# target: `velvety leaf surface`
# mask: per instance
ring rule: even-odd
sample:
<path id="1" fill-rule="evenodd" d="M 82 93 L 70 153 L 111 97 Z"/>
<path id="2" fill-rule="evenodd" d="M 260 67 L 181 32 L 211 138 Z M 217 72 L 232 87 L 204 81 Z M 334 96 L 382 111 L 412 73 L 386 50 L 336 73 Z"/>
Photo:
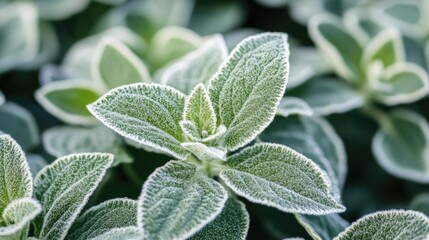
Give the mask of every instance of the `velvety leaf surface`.
<path id="1" fill-rule="evenodd" d="M 349 226 L 349 223 L 342 218 L 337 214 L 327 215 L 321 216 L 299 215 L 297 213 L 296 217 L 298 221 L 306 230 L 309 235 L 315 240 L 331 240 L 346 228 Z"/>
<path id="2" fill-rule="evenodd" d="M 306 102 L 301 99 L 294 97 L 283 97 L 278 106 L 277 112 L 276 114 L 284 117 L 288 117 L 290 115 L 301 115 L 310 116 L 313 114 L 313 110 L 311 108 Z"/>

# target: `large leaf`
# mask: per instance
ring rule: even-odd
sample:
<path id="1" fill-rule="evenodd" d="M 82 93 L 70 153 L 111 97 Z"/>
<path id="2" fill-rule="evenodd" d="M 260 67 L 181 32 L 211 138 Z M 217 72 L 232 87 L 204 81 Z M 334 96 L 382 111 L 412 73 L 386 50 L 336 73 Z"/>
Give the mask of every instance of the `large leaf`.
<path id="1" fill-rule="evenodd" d="M 428 217 L 429 215 L 429 193 L 425 192 L 423 193 L 421 193 L 412 199 L 411 203 L 409 205 L 410 208 L 414 210 L 419 211 L 426 214 Z"/>
<path id="2" fill-rule="evenodd" d="M 355 222 L 334 239 L 337 240 L 371 239 L 395 239 L 408 240 L 427 239 L 429 235 L 429 218 L 423 214 L 415 211 L 393 210 L 388 211 L 380 211 L 367 215 Z"/>
<path id="3" fill-rule="evenodd" d="M 87 202 L 92 193 L 101 181 L 107 170 L 113 162 L 113 155 L 102 153 L 83 153 L 69 155 L 58 159 L 53 163 L 39 172 L 34 181 L 35 196 L 41 203 L 43 207 L 42 213 L 36 219 L 35 223 L 36 236 L 40 239 L 64 239 L 70 228 Z"/>
<path id="4" fill-rule="evenodd" d="M 87 128 L 83 127 L 65 126 L 60 126 L 58 127 L 54 127 L 49 129 L 43 133 L 43 145 L 48 153 L 56 157 L 61 157 L 72 153 L 95 152 L 103 152 L 112 153 L 115 157 L 114 166 L 120 163 L 128 163 L 132 162 L 132 158 L 125 149 L 121 139 L 119 136 L 109 129 L 103 126 L 98 126 Z"/>
<path id="5" fill-rule="evenodd" d="M 109 200 L 89 209 L 81 216 L 76 220 L 69 232 L 66 239 L 74 240 L 117 239 L 138 239 L 139 233 L 137 226 L 137 202 L 129 199 L 112 199 L 114 200 Z"/>
<path id="6" fill-rule="evenodd" d="M 221 64 L 226 58 L 228 53 L 227 52 L 226 46 L 222 36 L 216 35 L 208 40 L 196 50 L 186 55 L 175 63 L 165 69 L 161 76 L 160 83 L 171 86 L 188 95 L 197 84 L 202 83 L 206 86 L 208 86 L 209 81 L 216 72 Z"/>
<path id="7" fill-rule="evenodd" d="M 184 139 L 183 133 L 179 123 L 181 121 L 185 103 L 185 96 L 178 91 L 170 87 L 156 84 L 146 84 L 142 83 L 119 87 L 110 91 L 94 103 L 88 106 L 89 111 L 104 124 L 121 135 L 138 143 L 160 150 L 180 159 L 186 158 L 188 154 L 180 144 Z"/>
<path id="8" fill-rule="evenodd" d="M 59 20 L 67 18 L 83 10 L 89 4 L 90 0 L 61 0 L 57 1 L 41 0 L 36 0 L 34 1 L 37 6 L 41 16 L 43 18 L 51 20 Z"/>
<path id="9" fill-rule="evenodd" d="M 233 239 L 242 240 L 246 239 L 248 228 L 249 230 L 249 215 L 246 210 L 244 204 L 238 200 L 230 198 L 225 204 L 225 206 L 223 210 L 219 216 L 191 238 L 191 240 L 195 240 L 202 239 L 200 240 L 211 239 Z"/>
<path id="10" fill-rule="evenodd" d="M 309 116 L 313 115 L 313 111 L 311 108 L 306 102 L 299 98 L 295 97 L 283 97 L 280 102 L 278 106 L 277 113 L 275 114 L 285 117 L 287 117 L 291 115 L 302 115 Z"/>
<path id="11" fill-rule="evenodd" d="M 318 216 L 300 215 L 295 215 L 298 221 L 306 230 L 311 237 L 315 240 L 331 240 L 341 232 L 347 227 L 349 226 L 349 223 L 343 219 L 337 214 L 333 214 L 331 215 Z"/>
<path id="12" fill-rule="evenodd" d="M 100 82 L 108 89 L 139 82 L 152 82 L 148 70 L 144 64 L 125 44 L 112 37 L 104 37 L 99 42 L 93 56 L 91 69 L 93 78 L 94 79 Z"/>
<path id="13" fill-rule="evenodd" d="M 218 117 L 218 121 L 226 126 L 227 130 L 224 137 L 224 146 L 231 150 L 235 150 L 245 145 L 251 141 L 270 124 L 276 112 L 278 105 L 285 90 L 288 76 L 289 66 L 288 58 L 289 56 L 289 49 L 287 41 L 287 35 L 276 33 L 266 33 L 253 36 L 242 41 L 232 52 L 217 74 L 212 80 L 209 90 L 214 107 Z"/>
<path id="14" fill-rule="evenodd" d="M 396 110 L 389 115 L 383 127 L 376 134 L 372 143 L 372 150 L 379 164 L 392 175 L 405 179 L 423 183 L 429 183 L 429 170 L 428 157 L 427 153 L 429 148 L 429 126 L 426 120 L 421 116 L 413 112 L 406 110 Z"/>
<path id="15" fill-rule="evenodd" d="M 35 96 L 36 100 L 50 113 L 61 120 L 69 124 L 86 125 L 90 125 L 97 122 L 86 108 L 86 105 L 96 100 L 101 96 L 103 91 L 97 83 L 87 80 L 66 80 L 49 83 L 43 86 L 36 91 Z"/>
<path id="16" fill-rule="evenodd" d="M 255 145 L 229 157 L 226 162 L 229 168 L 220 172 L 220 178 L 225 181 L 226 185 L 239 195 L 244 197 L 250 201 L 274 207 L 285 212 L 299 213 L 315 215 L 322 215 L 332 213 L 342 212 L 346 209 L 334 199 L 330 192 L 331 184 L 325 173 L 313 162 L 309 159 L 295 151 L 282 145 L 264 143 Z"/>
<path id="17" fill-rule="evenodd" d="M 218 216 L 221 212 L 228 197 L 225 189 L 217 182 L 198 172 L 194 164 L 178 161 L 171 161 L 164 166 L 157 169 L 144 184 L 142 192 L 139 199 L 138 212 L 138 217 L 139 225 L 143 230 L 145 239 L 185 239 L 191 236 L 197 232 Z"/>

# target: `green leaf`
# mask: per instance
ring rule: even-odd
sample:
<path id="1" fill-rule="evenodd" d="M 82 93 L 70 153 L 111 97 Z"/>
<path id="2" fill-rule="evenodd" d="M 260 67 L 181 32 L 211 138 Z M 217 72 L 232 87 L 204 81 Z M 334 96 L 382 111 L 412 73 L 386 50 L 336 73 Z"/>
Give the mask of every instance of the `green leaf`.
<path id="1" fill-rule="evenodd" d="M 43 169 L 48 164 L 45 159 L 41 156 L 37 154 L 27 154 L 26 157 L 27 157 L 27 161 L 29 165 L 30 170 L 33 177 L 35 177 L 39 171 Z"/>
<path id="2" fill-rule="evenodd" d="M 217 74 L 212 80 L 209 90 L 213 105 L 218 117 L 218 122 L 225 125 L 227 130 L 224 136 L 224 146 L 231 150 L 235 150 L 245 145 L 251 141 L 270 124 L 273 119 L 282 96 L 284 95 L 288 76 L 289 66 L 288 60 L 289 54 L 287 39 L 287 35 L 278 33 L 266 33 L 253 36 L 242 41 L 232 52 Z"/>
<path id="3" fill-rule="evenodd" d="M 187 151 L 179 145 L 184 139 L 184 135 L 179 123 L 181 121 L 185 103 L 185 95 L 170 87 L 156 84 L 146 84 L 142 83 L 119 87 L 110 91 L 95 102 L 89 105 L 88 108 L 92 114 L 104 124 L 121 135 L 134 141 L 152 148 L 162 151 L 179 159 L 185 159 L 188 155 Z"/>
<path id="4" fill-rule="evenodd" d="M 372 90 L 374 91 L 375 98 L 379 101 L 387 105 L 394 105 L 414 102 L 429 94 L 429 79 L 425 70 L 416 64 L 410 63 L 400 62 L 392 65 L 383 72 L 379 79 L 375 79 L 376 83 Z"/>
<path id="5" fill-rule="evenodd" d="M 69 155 L 58 159 L 53 163 L 39 172 L 34 181 L 35 196 L 41 203 L 43 207 L 42 214 L 38 216 L 34 223 L 36 231 L 36 236 L 40 239 L 64 239 L 67 233 L 92 194 L 100 182 L 113 161 L 113 155 L 102 153 L 82 153 Z"/>
<path id="6" fill-rule="evenodd" d="M 161 76 L 160 83 L 171 86 L 181 91 L 188 95 L 197 84 L 202 83 L 206 86 L 208 86 L 209 81 L 216 72 L 222 63 L 226 59 L 228 52 L 223 38 L 221 35 L 217 35 L 212 37 L 203 44 L 196 50 L 186 55 L 173 64 L 167 67 Z"/>
<path id="7" fill-rule="evenodd" d="M 198 84 L 192 91 L 187 98 L 185 103 L 184 116 L 183 118 L 184 120 L 193 122 L 199 132 L 200 136 L 206 137 L 215 133 L 216 129 L 216 121 L 217 123 L 216 115 L 214 110 L 208 93 L 205 88 L 203 84 Z"/>
<path id="8" fill-rule="evenodd" d="M 308 104 L 316 115 L 323 116 L 335 113 L 343 113 L 362 106 L 363 102 L 363 97 L 356 91 L 350 87 L 350 85 L 336 79 L 330 78 L 320 78 L 318 79 L 314 79 L 295 89 L 288 91 L 288 94 L 300 98 Z"/>
<path id="9" fill-rule="evenodd" d="M 99 41 L 93 56 L 91 70 L 93 78 L 103 84 L 107 90 L 124 85 L 141 82 L 152 82 L 148 70 L 144 64 L 125 44 L 113 37 L 106 36 Z"/>
<path id="10" fill-rule="evenodd" d="M 415 211 L 393 210 L 386 211 L 380 211 L 367 215 L 355 222 L 334 239 L 337 240 L 371 239 L 399 239 L 404 240 L 427 239 L 429 235 L 429 218 L 423 214 Z"/>
<path id="11" fill-rule="evenodd" d="M 36 4 L 40 14 L 42 18 L 50 20 L 59 20 L 67 18 L 81 11 L 86 8 L 90 1 L 88 0 L 63 0 L 52 2 L 48 0 L 34 0 L 35 4 Z"/>
<path id="12" fill-rule="evenodd" d="M 171 161 L 164 166 L 157 169 L 144 184 L 142 192 L 139 199 L 138 208 L 138 221 L 139 225 L 143 230 L 143 236 L 147 239 L 185 239 L 191 236 L 200 230 L 220 214 L 228 197 L 227 193 L 219 183 L 198 172 L 196 166 L 192 164 L 180 161 Z"/>
<path id="13" fill-rule="evenodd" d="M 181 144 L 181 146 L 182 146 L 195 155 L 199 160 L 206 161 L 215 161 L 217 160 L 226 161 L 226 153 L 227 153 L 226 149 L 215 147 L 211 147 L 199 142 L 186 142 Z"/>
<path id="14" fill-rule="evenodd" d="M 0 90 L 0 106 L 4 104 L 6 100 L 5 101 L 5 96 L 4 95 Z"/>
<path id="15" fill-rule="evenodd" d="M 346 228 L 349 226 L 349 223 L 342 218 L 337 214 L 321 216 L 297 215 L 299 214 L 295 215 L 295 216 L 298 221 L 306 230 L 309 235 L 315 240 L 331 240 Z"/>
<path id="16" fill-rule="evenodd" d="M 219 216 L 192 237 L 191 240 L 220 239 L 218 240 L 227 239 L 233 239 L 242 240 L 246 239 L 247 234 L 249 227 L 249 215 L 243 203 L 236 199 L 230 198 L 225 204 L 224 208 Z"/>
<path id="17" fill-rule="evenodd" d="M 411 203 L 409 205 L 410 208 L 414 210 L 419 211 L 425 214 L 427 215 L 425 216 L 429 216 L 429 193 L 425 192 L 426 193 L 421 193 L 412 199 Z"/>
<path id="18" fill-rule="evenodd" d="M 86 108 L 86 105 L 98 99 L 102 95 L 103 91 L 97 83 L 87 80 L 64 80 L 50 83 L 43 86 L 36 91 L 35 97 L 39 104 L 43 106 L 48 112 L 63 121 L 70 124 L 85 125 L 91 125 L 97 122 Z"/>
<path id="19" fill-rule="evenodd" d="M 58 158 L 73 153 L 96 152 L 102 152 L 111 153 L 115 156 L 115 160 L 112 166 L 115 166 L 121 163 L 129 163 L 133 161 L 133 159 L 126 150 L 121 138 L 111 130 L 103 126 L 98 125 L 90 128 L 83 127 L 65 126 L 54 127 L 49 129 L 43 133 L 43 145 L 48 153 Z"/>
<path id="20" fill-rule="evenodd" d="M 387 171 L 391 174 L 397 177 L 421 183 L 429 183 L 429 168 L 427 152 L 429 148 L 429 126 L 426 120 L 421 116 L 416 113 L 406 110 L 395 110 L 387 118 L 383 128 L 378 131 L 375 136 L 372 143 L 372 150 L 379 164 Z"/>
<path id="21" fill-rule="evenodd" d="M 287 117 L 291 115 L 302 115 L 309 116 L 313 115 L 313 111 L 309 105 L 306 102 L 299 98 L 293 97 L 283 97 L 279 103 L 276 115 L 281 115 L 279 116 Z"/>
<path id="22" fill-rule="evenodd" d="M 337 73 L 340 76 L 347 80 L 354 82 L 358 81 L 361 74 L 360 71 L 360 63 L 362 55 L 362 48 L 358 42 L 350 35 L 342 24 L 340 20 L 332 15 L 326 15 L 318 15 L 312 18 L 309 23 L 309 33 L 314 42 L 331 66 Z"/>
<path id="23" fill-rule="evenodd" d="M 12 240 L 17 239 L 26 239 L 29 231 L 30 221 L 34 219 L 41 212 L 42 208 L 39 203 L 35 200 L 30 198 L 20 198 L 10 202 L 6 208 L 2 212 L 2 221 L 4 221 L 5 226 L 0 226 L 0 239 L 10 239 Z"/>
<path id="24" fill-rule="evenodd" d="M 124 198 L 109 200 L 89 209 L 81 216 L 76 220 L 69 232 L 66 239 L 80 240 L 109 239 L 138 239 L 139 232 L 137 228 L 137 201 Z"/>
<path id="25" fill-rule="evenodd" d="M 6 102 L 6 103 L 0 106 L 0 130 L 6 133 L 11 135 L 20 145 L 25 151 L 30 150 L 38 146 L 40 142 L 39 131 L 37 124 L 34 118 L 30 112 L 26 109 L 14 103 L 10 102 Z"/>
<path id="26" fill-rule="evenodd" d="M 202 139 L 200 132 L 195 123 L 191 121 L 183 120 L 179 122 L 180 125 L 182 130 L 184 133 L 190 140 L 200 142 Z"/>
<path id="27" fill-rule="evenodd" d="M 357 8 L 353 8 L 346 11 L 344 15 L 343 19 L 345 26 L 357 41 L 363 46 L 367 45 L 370 41 L 373 38 L 380 32 L 385 28 L 378 23 L 373 20 L 366 10 L 366 9 Z"/>
<path id="28" fill-rule="evenodd" d="M 326 175 L 318 166 L 309 159 L 295 151 L 287 147 L 275 144 L 263 143 L 245 149 L 241 152 L 228 157 L 227 164 L 230 169 L 222 170 L 219 176 L 225 183 L 229 187 L 236 193 L 252 202 L 262 204 L 273 207 L 285 212 L 319 215 L 342 212 L 346 209 L 333 198 L 330 192 L 331 184 Z"/>

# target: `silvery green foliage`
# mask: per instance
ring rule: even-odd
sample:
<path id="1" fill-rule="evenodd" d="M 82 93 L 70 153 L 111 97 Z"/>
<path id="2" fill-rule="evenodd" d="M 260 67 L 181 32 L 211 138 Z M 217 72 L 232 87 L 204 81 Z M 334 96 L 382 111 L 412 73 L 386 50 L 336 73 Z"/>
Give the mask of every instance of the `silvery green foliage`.
<path id="1" fill-rule="evenodd" d="M 283 97 L 279 103 L 276 115 L 278 115 L 283 117 L 287 117 L 290 115 L 302 115 L 309 116 L 313 115 L 313 111 L 312 109 L 306 102 L 299 98 L 293 97 Z"/>
<path id="2" fill-rule="evenodd" d="M 387 116 L 383 127 L 376 134 L 372 143 L 372 149 L 378 163 L 387 171 L 393 175 L 402 178 L 418 182 L 425 183 L 429 183 L 429 169 L 427 152 L 429 148 L 429 126 L 426 120 L 418 114 L 407 110 L 396 110 Z"/>
<path id="3" fill-rule="evenodd" d="M 42 213 L 37 217 L 34 223 L 36 235 L 39 239 L 64 239 L 71 226 L 76 219 L 88 200 L 90 196 L 101 181 L 106 171 L 113 162 L 113 155 L 101 153 L 81 153 L 66 156 L 58 159 L 53 163 L 39 172 L 34 181 L 35 196 L 41 203 L 43 207 Z"/>
<path id="4" fill-rule="evenodd" d="M 420 212 L 399 210 L 391 210 L 387 211 L 381 211 L 370 214 L 363 217 L 354 223 L 344 231 L 334 238 L 336 240 L 373 239 L 401 239 L 405 240 L 428 239 L 429 235 L 429 218 Z"/>
<path id="5" fill-rule="evenodd" d="M 193 235 L 220 214 L 228 198 L 226 190 L 219 183 L 199 172 L 196 165 L 181 161 L 171 161 L 164 166 L 156 170 L 145 183 L 139 200 L 138 211 L 138 222 L 143 230 L 143 235 L 145 239 L 185 239 Z"/>
<path id="6" fill-rule="evenodd" d="M 196 50 L 186 55 L 173 64 L 167 67 L 163 72 L 160 78 L 160 83 L 171 86 L 181 91 L 186 94 L 189 94 L 190 92 L 197 84 L 202 83 L 206 86 L 208 86 L 209 81 L 216 72 L 221 64 L 226 58 L 228 53 L 222 35 L 217 35 L 212 37 L 203 44 Z"/>
<path id="7" fill-rule="evenodd" d="M 47 165 L 49 165 L 48 164 L 45 159 L 41 156 L 37 154 L 28 154 L 26 155 L 28 164 L 33 177 L 37 175 L 37 173 Z"/>
<path id="8" fill-rule="evenodd" d="M 300 215 L 295 215 L 298 221 L 306 230 L 311 237 L 315 240 L 331 240 L 349 226 L 349 223 L 343 219 L 337 214 L 333 214 L 331 215 L 320 216 Z"/>
<path id="9" fill-rule="evenodd" d="M 72 153 L 95 152 L 100 152 L 113 153 L 115 160 L 112 166 L 116 166 L 120 163 L 129 163 L 133 161 L 132 158 L 126 150 L 123 142 L 119 136 L 104 126 L 98 125 L 99 126 L 87 127 L 64 126 L 54 127 L 49 129 L 43 133 L 43 145 L 48 153 L 56 157 L 61 157 Z"/>
<path id="10" fill-rule="evenodd" d="M 141 234 L 137 226 L 137 201 L 123 198 L 117 199 L 109 200 L 91 208 L 88 210 L 75 221 L 66 238 L 67 239 L 80 240 L 84 240 L 92 239 L 90 240 L 117 239 L 137 239 Z"/>
<path id="11" fill-rule="evenodd" d="M 52 20 L 59 20 L 67 18 L 83 10 L 89 4 L 90 0 L 61 0 L 52 2 L 47 0 L 35 0 L 34 2 L 36 5 L 41 17 L 45 19 Z"/>
<path id="12" fill-rule="evenodd" d="M 409 205 L 410 208 L 414 210 L 419 211 L 426 214 L 428 217 L 429 215 L 429 193 L 425 192 L 426 193 L 422 193 L 413 198 L 410 204 Z"/>
<path id="13" fill-rule="evenodd" d="M 255 145 L 227 158 L 227 166 L 231 169 L 226 169 L 220 172 L 220 177 L 225 183 L 229 187 L 237 194 L 246 198 L 250 201 L 274 207 L 282 211 L 316 215 L 321 215 L 340 212 L 346 210 L 330 195 L 331 184 L 325 173 L 314 163 L 311 160 L 289 148 L 284 146 L 275 144 L 264 143 Z"/>
<path id="14" fill-rule="evenodd" d="M 211 239 L 230 239 L 245 240 L 249 226 L 249 216 L 247 212 L 243 203 L 236 199 L 230 198 L 225 204 L 224 208 L 217 218 L 207 225 L 201 231 L 194 235 L 191 239 L 195 240 L 202 239 L 200 240 Z"/>

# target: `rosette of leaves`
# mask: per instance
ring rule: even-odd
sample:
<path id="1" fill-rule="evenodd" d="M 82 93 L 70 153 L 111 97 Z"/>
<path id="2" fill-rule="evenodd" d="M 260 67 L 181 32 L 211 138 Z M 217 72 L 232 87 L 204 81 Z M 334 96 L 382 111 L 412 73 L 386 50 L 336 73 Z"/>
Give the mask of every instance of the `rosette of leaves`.
<path id="1" fill-rule="evenodd" d="M 317 79 L 310 81 L 294 90 L 291 94 L 301 98 L 309 104 L 315 113 L 324 115 L 337 112 L 343 112 L 359 107 L 363 113 L 376 120 L 381 127 L 374 138 L 373 143 L 373 152 L 380 165 L 388 172 L 398 177 L 418 182 L 429 182 L 428 160 L 426 152 L 429 141 L 428 134 L 428 125 L 424 118 L 416 113 L 406 110 L 394 110 L 390 113 L 386 113 L 375 105 L 380 104 L 391 107 L 401 104 L 412 103 L 424 97 L 429 91 L 429 82 L 427 74 L 423 68 L 416 64 L 406 61 L 403 41 L 399 31 L 393 28 L 380 29 L 373 35 L 355 20 L 350 20 L 350 13 L 345 24 L 339 19 L 330 15 L 320 15 L 313 18 L 310 23 L 309 28 L 310 35 L 317 46 L 334 71 L 344 82 L 339 81 L 339 79 Z M 366 33 L 365 37 L 357 38 L 359 31 Z"/>
<path id="2" fill-rule="evenodd" d="M 221 39 L 200 49 L 166 70 L 161 78 L 161 84 L 174 83 L 176 88 L 159 84 L 137 83 L 113 89 L 88 107 L 91 113 L 104 124 L 121 135 L 134 141 L 170 155 L 175 159 L 155 171 L 144 184 L 138 203 L 138 226 L 142 231 L 144 239 L 207 239 L 213 236 L 223 239 L 244 239 L 249 225 L 248 214 L 236 195 L 253 202 L 273 207 L 285 212 L 319 215 L 341 212 L 345 209 L 331 193 L 331 183 L 326 173 L 311 160 L 288 147 L 279 144 L 263 143 L 248 146 L 272 121 L 285 90 L 289 71 L 287 35 L 278 33 L 266 33 L 253 36 L 244 40 L 226 57 L 225 43 Z"/>
<path id="3" fill-rule="evenodd" d="M 0 159 L 2 182 L 0 189 L 1 202 L 0 207 L 2 213 L 0 217 L 0 239 L 27 239 L 31 223 L 33 227 L 32 232 L 37 239 L 136 239 L 141 234 L 137 226 L 137 202 L 129 199 L 113 199 L 91 208 L 80 215 L 89 198 L 101 181 L 107 170 L 113 162 L 113 155 L 105 153 L 86 153 L 69 155 L 58 159 L 48 166 L 42 169 L 38 175 L 33 179 L 24 153 L 18 144 L 8 135 L 0 135 Z"/>

